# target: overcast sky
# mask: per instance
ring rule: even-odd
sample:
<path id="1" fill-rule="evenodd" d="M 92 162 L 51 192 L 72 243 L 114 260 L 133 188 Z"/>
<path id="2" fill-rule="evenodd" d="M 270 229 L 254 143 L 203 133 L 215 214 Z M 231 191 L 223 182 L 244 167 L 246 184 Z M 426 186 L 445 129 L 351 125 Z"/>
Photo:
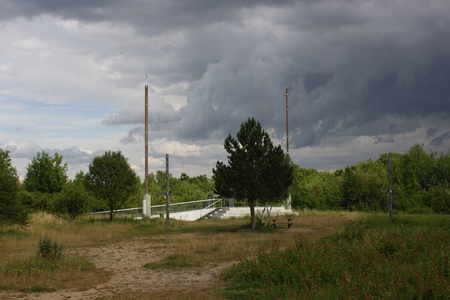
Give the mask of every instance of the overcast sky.
<path id="1" fill-rule="evenodd" d="M 312 1 L 234 0 L 222 1 L 200 0 L 90 0 L 68 1 L 40 0 L 0 0 L 0 148 L 11 151 L 13 162 L 22 177 L 26 175 L 26 166 L 38 151 L 59 152 L 68 164 L 71 179 L 80 170 L 86 170 L 93 157 L 109 150 L 122 150 L 139 175 L 144 176 L 144 88 L 147 80 L 149 88 L 149 171 L 165 170 L 165 153 L 170 155 L 171 172 L 178 177 L 182 171 L 191 176 L 205 174 L 210 177 L 217 160 L 227 160 L 222 142 L 230 132 L 234 137 L 242 122 L 254 116 L 269 133 L 274 142 L 286 148 L 286 106 L 285 89 L 289 88 L 290 153 L 293 161 L 301 167 L 333 170 L 390 152 L 402 153 L 416 143 L 424 143 L 425 148 L 447 153 L 450 144 L 450 0 L 354 0 Z"/>

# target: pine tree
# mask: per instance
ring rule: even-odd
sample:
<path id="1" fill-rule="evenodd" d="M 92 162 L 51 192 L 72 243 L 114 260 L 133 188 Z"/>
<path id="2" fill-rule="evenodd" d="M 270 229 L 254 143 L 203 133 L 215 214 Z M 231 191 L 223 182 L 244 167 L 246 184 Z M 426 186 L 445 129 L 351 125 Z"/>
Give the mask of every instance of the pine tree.
<path id="1" fill-rule="evenodd" d="M 265 132 L 260 123 L 253 118 L 249 118 L 246 122 L 241 124 L 241 129 L 236 133 L 237 140 L 230 135 L 225 140 L 224 144 L 225 150 L 229 153 L 227 166 L 223 162 L 217 161 L 215 170 L 213 169 L 216 192 L 222 196 L 242 200 L 246 199 L 250 208 L 251 218 L 251 226 L 253 230 L 256 228 L 256 220 L 254 208 L 257 200 L 264 201 L 276 201 L 288 197 L 288 190 L 293 178 L 293 167 L 289 158 L 283 151 L 280 145 L 274 146 L 267 132 Z"/>

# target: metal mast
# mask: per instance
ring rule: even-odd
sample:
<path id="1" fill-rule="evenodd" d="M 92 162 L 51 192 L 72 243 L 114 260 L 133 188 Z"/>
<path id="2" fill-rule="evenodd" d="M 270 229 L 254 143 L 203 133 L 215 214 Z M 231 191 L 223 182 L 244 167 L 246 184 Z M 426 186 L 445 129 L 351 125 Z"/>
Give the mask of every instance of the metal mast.
<path id="1" fill-rule="evenodd" d="M 148 85 L 145 85 L 145 195 L 148 195 Z"/>
<path id="2" fill-rule="evenodd" d="M 286 88 L 286 94 L 285 92 L 286 100 L 286 123 L 287 141 L 287 153 L 289 156 L 289 111 L 288 88 Z"/>

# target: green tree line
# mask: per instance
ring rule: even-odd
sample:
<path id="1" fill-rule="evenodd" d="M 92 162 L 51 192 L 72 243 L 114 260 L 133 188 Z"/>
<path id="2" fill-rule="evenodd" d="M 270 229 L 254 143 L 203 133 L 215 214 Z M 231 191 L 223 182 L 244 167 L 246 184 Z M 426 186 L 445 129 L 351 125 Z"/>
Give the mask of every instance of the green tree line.
<path id="1" fill-rule="evenodd" d="M 388 211 L 388 194 L 381 191 L 388 190 L 388 153 L 384 153 L 376 160 L 369 159 L 352 166 L 347 166 L 343 169 L 339 169 L 334 172 L 326 171 L 320 172 L 314 169 L 305 169 L 294 165 L 294 181 L 291 187 L 292 202 L 294 207 L 301 208 L 318 209 L 376 211 Z M 393 152 L 391 156 L 393 195 L 393 208 L 397 211 L 404 211 L 410 213 L 450 213 L 450 152 L 439 154 L 432 150 L 424 150 L 423 145 L 416 144 L 402 154 Z"/>
<path id="2" fill-rule="evenodd" d="M 142 182 L 123 155 L 121 151 L 115 152 L 107 151 L 104 155 L 95 157 L 88 167 L 88 172 L 79 171 L 73 180 L 69 180 L 67 174 L 68 166 L 63 161 L 63 157 L 56 152 L 52 158 L 46 151 L 38 152 L 28 165 L 24 180 L 21 184 L 16 168 L 12 165 L 9 151 L 0 150 L 0 228 L 16 224 L 27 226 L 27 217 L 30 212 L 38 210 L 44 210 L 72 221 L 85 212 L 110 211 L 110 221 L 114 216 L 114 210 L 118 209 L 138 207 L 142 206 L 142 196 L 145 192 L 145 182 Z M 205 175 L 189 177 L 186 173 L 182 173 L 179 179 L 169 173 L 170 189 L 170 203 L 207 199 L 214 192 L 214 181 Z M 166 173 L 158 169 L 156 174 L 150 173 L 149 178 L 149 193 L 152 197 L 152 205 L 165 204 L 164 195 L 158 195 L 166 190 Z"/>
<path id="3" fill-rule="evenodd" d="M 0 226 L 15 224 L 26 225 L 27 215 L 32 210 L 46 210 L 71 220 L 86 212 L 138 207 L 142 205 L 142 196 L 145 192 L 145 183 L 140 180 L 121 152 L 107 152 L 102 156 L 96 157 L 89 165 L 88 173 L 81 171 L 70 181 L 67 175 L 67 164 L 63 163 L 63 157 L 57 153 L 52 157 L 44 151 L 38 153 L 29 164 L 24 181 L 20 182 L 8 152 L 0 149 Z M 384 153 L 376 160 L 369 159 L 363 162 L 333 172 L 302 168 L 293 163 L 293 179 L 290 189 L 293 207 L 300 209 L 382 211 L 388 211 L 388 194 L 381 191 L 388 189 L 388 154 Z M 395 211 L 404 211 L 410 213 L 450 213 L 450 151 L 445 154 L 423 149 L 423 145 L 416 144 L 402 154 L 392 152 L 393 207 Z M 169 173 L 170 191 L 170 203 L 207 199 L 216 189 L 214 180 L 204 175 L 189 177 L 185 172 L 178 179 Z M 165 204 L 164 195 L 157 195 L 166 191 L 166 175 L 163 170 L 148 175 L 148 189 L 154 205 Z M 117 192 L 109 193 L 112 189 Z"/>
<path id="4" fill-rule="evenodd" d="M 193 177 L 189 177 L 186 173 L 181 173 L 179 178 L 174 177 L 170 172 L 169 174 L 170 203 L 175 203 L 184 202 L 207 199 L 214 194 L 214 180 L 205 175 L 201 175 Z M 150 173 L 148 176 L 148 192 L 151 196 L 152 205 L 166 204 L 165 195 L 158 195 L 158 193 L 166 193 L 166 175 L 165 171 L 159 170 L 155 173 Z M 141 184 L 142 196 L 145 192 L 145 181 Z"/>

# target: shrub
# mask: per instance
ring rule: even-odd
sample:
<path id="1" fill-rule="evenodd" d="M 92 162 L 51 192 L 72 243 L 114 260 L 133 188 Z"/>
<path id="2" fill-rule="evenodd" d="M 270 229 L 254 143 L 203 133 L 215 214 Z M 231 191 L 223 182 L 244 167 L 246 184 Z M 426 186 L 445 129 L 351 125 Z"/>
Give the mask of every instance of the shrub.
<path id="1" fill-rule="evenodd" d="M 53 210 L 57 215 L 67 219 L 72 222 L 79 216 L 83 214 L 87 210 L 89 203 L 95 202 L 95 198 L 88 192 L 83 184 L 69 181 L 63 188 L 60 193 L 55 194 L 52 205 Z"/>
<path id="2" fill-rule="evenodd" d="M 62 257 L 63 254 L 62 249 L 62 245 L 58 244 L 56 240 L 54 242 L 47 234 L 42 238 L 40 238 L 38 245 L 38 256 L 49 259 L 58 260 Z"/>

